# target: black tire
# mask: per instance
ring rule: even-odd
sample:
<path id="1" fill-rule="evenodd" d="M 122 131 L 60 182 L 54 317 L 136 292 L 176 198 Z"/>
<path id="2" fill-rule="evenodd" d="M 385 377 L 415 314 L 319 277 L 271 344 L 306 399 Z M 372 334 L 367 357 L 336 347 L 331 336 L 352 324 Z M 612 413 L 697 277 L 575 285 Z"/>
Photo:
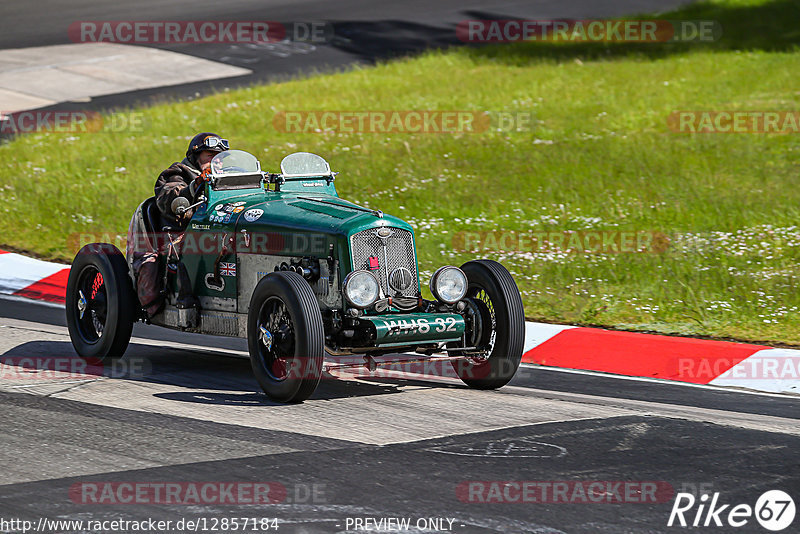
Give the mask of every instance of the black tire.
<path id="1" fill-rule="evenodd" d="M 496 389 L 502 387 L 512 379 L 518 368 L 522 358 L 525 331 L 524 312 L 521 296 L 513 278 L 505 267 L 493 260 L 473 260 L 461 266 L 468 279 L 468 289 L 465 297 L 470 303 L 470 307 L 478 317 L 482 327 L 480 332 L 474 332 L 473 341 L 482 349 L 490 350 L 488 358 L 481 360 L 468 358 L 451 362 L 458 376 L 469 386 L 476 389 Z"/>
<path id="2" fill-rule="evenodd" d="M 309 284 L 301 275 L 288 271 L 278 271 L 267 275 L 259 281 L 252 295 L 248 314 L 247 333 L 251 364 L 255 377 L 268 397 L 276 402 L 303 402 L 316 390 L 321 378 L 324 355 L 324 326 L 318 302 Z M 262 326 L 269 334 L 269 342 L 262 340 Z"/>
<path id="3" fill-rule="evenodd" d="M 80 249 L 72 263 L 66 290 L 66 320 L 72 344 L 80 357 L 98 362 L 108 357 L 117 358 L 123 355 L 130 341 L 137 305 L 125 258 L 117 248 L 109 244 L 98 243 L 87 245 Z"/>

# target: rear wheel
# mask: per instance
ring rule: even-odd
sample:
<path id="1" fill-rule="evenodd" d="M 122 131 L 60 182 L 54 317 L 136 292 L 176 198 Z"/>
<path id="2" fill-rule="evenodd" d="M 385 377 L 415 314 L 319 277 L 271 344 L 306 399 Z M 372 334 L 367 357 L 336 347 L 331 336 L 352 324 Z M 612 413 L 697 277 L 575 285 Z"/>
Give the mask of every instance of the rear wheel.
<path id="1" fill-rule="evenodd" d="M 71 267 L 66 290 L 66 318 L 71 341 L 78 355 L 84 358 L 100 361 L 107 357 L 121 357 L 129 344 L 136 311 L 136 302 L 125 259 L 117 248 L 109 244 L 91 244 L 83 247 L 76 256 Z"/>
<path id="2" fill-rule="evenodd" d="M 473 260 L 461 266 L 468 279 L 468 288 L 464 299 L 467 304 L 465 314 L 469 327 L 466 333 L 467 346 L 477 346 L 477 351 L 484 354 L 478 358 L 467 354 L 464 360 L 453 360 L 452 364 L 459 377 L 469 386 L 478 389 L 494 389 L 504 386 L 513 378 L 521 361 L 524 342 L 524 311 L 520 294 L 515 282 L 506 268 L 492 260 Z"/>
<path id="3" fill-rule="evenodd" d="M 316 390 L 321 378 L 324 355 L 324 330 L 321 312 L 316 297 L 306 280 L 295 272 L 279 271 L 266 275 L 257 285 L 251 299 L 248 316 L 248 344 L 253 372 L 263 390 L 270 399 L 280 402 L 303 402 Z"/>

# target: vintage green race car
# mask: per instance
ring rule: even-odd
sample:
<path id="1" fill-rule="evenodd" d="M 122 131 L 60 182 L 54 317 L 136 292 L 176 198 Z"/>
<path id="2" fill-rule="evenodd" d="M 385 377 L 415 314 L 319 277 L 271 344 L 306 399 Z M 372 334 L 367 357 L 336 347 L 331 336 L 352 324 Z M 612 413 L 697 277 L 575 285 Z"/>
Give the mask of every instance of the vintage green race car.
<path id="1" fill-rule="evenodd" d="M 469 386 L 484 389 L 500 388 L 512 379 L 521 361 L 524 337 L 524 316 L 520 293 L 510 273 L 496 261 L 478 260 L 437 269 L 429 283 L 434 300 L 426 300 L 421 293 L 413 227 L 398 218 L 339 199 L 334 184 L 335 174 L 324 159 L 311 153 L 292 153 L 281 162 L 281 174 L 263 173 L 257 159 L 246 151 L 230 150 L 215 156 L 203 196 L 192 207 L 182 198 L 172 204 L 175 214 L 195 209 L 185 234 L 163 226 L 152 197 L 136 210 L 132 226 L 144 229 L 129 236 L 127 258 L 111 244 L 86 244 L 77 254 L 70 271 L 66 300 L 67 321 L 72 342 L 79 356 L 98 359 L 122 356 L 130 340 L 133 322 L 140 320 L 165 327 L 206 334 L 247 337 L 253 372 L 268 397 L 279 402 L 298 402 L 309 398 L 321 379 L 326 349 L 332 359 L 344 355 L 364 354 L 363 366 L 374 371 L 381 355 L 414 352 L 419 360 L 439 359 L 451 362 L 456 374 Z M 131 243 L 131 238 L 166 253 L 158 256 L 166 303 L 162 311 L 148 319 L 136 296 L 135 256 L 142 243 Z M 199 305 L 183 306 L 179 294 L 181 268 Z"/>

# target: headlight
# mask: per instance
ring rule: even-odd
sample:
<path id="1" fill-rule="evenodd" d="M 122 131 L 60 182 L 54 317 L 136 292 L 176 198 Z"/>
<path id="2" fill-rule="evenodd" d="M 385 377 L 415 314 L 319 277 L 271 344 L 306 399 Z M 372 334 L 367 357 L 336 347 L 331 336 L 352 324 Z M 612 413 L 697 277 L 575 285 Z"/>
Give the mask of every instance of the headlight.
<path id="1" fill-rule="evenodd" d="M 343 291 L 346 301 L 357 309 L 364 309 L 368 307 L 378 299 L 380 287 L 377 279 L 371 272 L 364 270 L 359 270 L 351 272 L 347 275 L 343 283 Z"/>
<path id="2" fill-rule="evenodd" d="M 460 269 L 453 266 L 445 266 L 438 269 L 431 278 L 430 289 L 436 299 L 449 304 L 454 304 L 463 298 L 466 293 L 468 284 L 466 274 Z"/>
<path id="3" fill-rule="evenodd" d="M 415 280 L 410 270 L 404 267 L 398 267 L 389 274 L 388 281 L 390 287 L 399 292 L 407 291 L 415 281 Z"/>

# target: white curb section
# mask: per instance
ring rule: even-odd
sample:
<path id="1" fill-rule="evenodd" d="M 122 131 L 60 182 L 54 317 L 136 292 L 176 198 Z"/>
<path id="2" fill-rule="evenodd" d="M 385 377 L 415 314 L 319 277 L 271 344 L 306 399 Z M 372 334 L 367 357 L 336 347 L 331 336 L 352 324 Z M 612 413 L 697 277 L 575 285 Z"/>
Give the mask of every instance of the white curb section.
<path id="1" fill-rule="evenodd" d="M 525 326 L 525 338 L 523 354 L 528 352 L 565 330 L 576 328 L 575 326 L 540 323 L 526 321 Z"/>
<path id="2" fill-rule="evenodd" d="M 19 254 L 11 253 L 4 253 L 0 255 L 0 293 L 12 294 L 44 279 L 70 266 L 59 264 L 29 258 Z"/>
<path id="3" fill-rule="evenodd" d="M 755 353 L 737 364 L 721 375 L 708 383 L 710 385 L 747 388 L 766 392 L 800 394 L 800 350 L 786 349 L 765 349 Z"/>

